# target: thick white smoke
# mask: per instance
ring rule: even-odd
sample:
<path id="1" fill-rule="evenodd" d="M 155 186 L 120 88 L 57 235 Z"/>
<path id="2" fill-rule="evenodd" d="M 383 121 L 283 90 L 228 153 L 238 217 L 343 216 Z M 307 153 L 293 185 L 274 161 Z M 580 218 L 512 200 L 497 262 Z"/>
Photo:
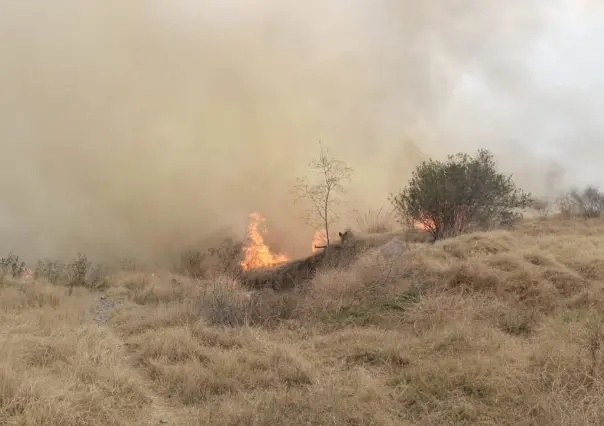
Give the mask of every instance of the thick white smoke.
<path id="1" fill-rule="evenodd" d="M 516 173 L 527 189 L 546 190 L 545 177 L 555 159 L 573 180 L 602 154 L 602 128 L 593 112 L 601 103 L 602 85 L 581 90 L 548 86 L 532 60 L 548 48 L 558 51 L 554 34 L 565 25 L 580 25 L 588 17 L 601 16 L 601 9 L 564 0 L 459 1 L 361 0 L 320 1 L 244 0 L 200 1 L 25 0 L 0 2 L 0 140 L 4 160 L 0 172 L 0 251 L 12 249 L 26 256 L 65 256 L 81 250 L 97 257 L 130 256 L 157 260 L 224 227 L 241 232 L 251 211 L 260 211 L 270 219 L 288 253 L 308 249 L 312 231 L 303 227 L 288 192 L 296 176 L 304 174 L 320 140 L 356 169 L 349 199 L 351 209 L 386 204 L 388 193 L 403 186 L 412 168 L 421 158 L 486 147 L 500 154 L 502 166 Z M 570 138 L 577 142 L 571 152 L 567 149 Z"/>

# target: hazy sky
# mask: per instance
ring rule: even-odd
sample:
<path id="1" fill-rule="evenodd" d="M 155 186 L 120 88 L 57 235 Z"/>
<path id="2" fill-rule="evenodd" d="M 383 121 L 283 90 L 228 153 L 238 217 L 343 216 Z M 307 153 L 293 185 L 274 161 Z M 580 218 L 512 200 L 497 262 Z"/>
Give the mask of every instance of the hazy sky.
<path id="1" fill-rule="evenodd" d="M 317 154 L 319 140 L 356 169 L 345 209 L 388 206 L 388 194 L 403 187 L 413 167 L 422 159 L 490 147 L 498 156 L 502 169 L 514 173 L 523 188 L 547 195 L 573 185 L 604 182 L 602 171 L 604 125 L 599 116 L 604 100 L 603 1 L 539 0 L 310 0 L 305 2 L 280 0 L 87 0 L 17 0 L 0 2 L 0 146 L 4 155 L 0 175 L 0 253 L 12 249 L 29 256 L 69 256 L 80 250 L 94 256 L 163 259 L 223 228 L 241 234 L 250 212 L 258 211 L 268 217 L 272 241 L 290 254 L 308 250 L 313 230 L 304 225 L 289 193 L 296 177 L 306 174 L 308 161 Z M 554 184 L 545 177 L 555 169 L 564 172 Z"/>
<path id="2" fill-rule="evenodd" d="M 521 97 L 516 93 L 496 92 L 478 76 L 469 74 L 458 87 L 459 98 L 464 107 L 451 106 L 465 117 L 482 114 L 490 120 L 499 122 L 499 127 L 488 123 L 484 124 L 485 132 L 492 131 L 497 133 L 486 136 L 493 138 L 498 146 L 497 139 L 510 139 L 511 152 L 519 146 L 534 153 L 539 163 L 550 161 L 569 170 L 564 182 L 568 185 L 596 184 L 604 186 L 604 174 L 598 161 L 604 154 L 604 122 L 600 117 L 604 102 L 604 2 L 597 1 L 561 1 L 552 12 L 546 26 L 525 60 L 532 75 L 532 84 Z M 535 161 L 533 157 L 523 161 L 521 151 L 516 151 L 520 164 L 528 170 Z"/>

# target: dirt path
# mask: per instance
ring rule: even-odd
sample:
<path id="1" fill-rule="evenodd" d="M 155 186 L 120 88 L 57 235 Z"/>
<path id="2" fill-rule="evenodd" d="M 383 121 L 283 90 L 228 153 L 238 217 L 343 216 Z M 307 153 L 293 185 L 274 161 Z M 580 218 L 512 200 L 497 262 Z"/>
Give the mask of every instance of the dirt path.
<path id="1" fill-rule="evenodd" d="M 135 352 L 128 347 L 128 345 L 124 345 L 127 363 L 136 374 L 136 380 L 141 384 L 146 396 L 151 402 L 145 409 L 145 415 L 140 419 L 131 423 L 134 425 L 138 424 L 147 426 L 150 425 L 190 425 L 197 424 L 194 410 L 174 404 L 171 400 L 164 397 L 158 394 L 154 391 L 154 385 L 136 365 Z M 107 323 L 111 313 L 121 305 L 120 301 L 111 299 L 101 293 L 98 297 L 98 302 L 93 308 L 91 312 L 93 316 L 92 320 L 100 326 L 109 328 L 113 334 L 123 341 L 121 338 Z"/>

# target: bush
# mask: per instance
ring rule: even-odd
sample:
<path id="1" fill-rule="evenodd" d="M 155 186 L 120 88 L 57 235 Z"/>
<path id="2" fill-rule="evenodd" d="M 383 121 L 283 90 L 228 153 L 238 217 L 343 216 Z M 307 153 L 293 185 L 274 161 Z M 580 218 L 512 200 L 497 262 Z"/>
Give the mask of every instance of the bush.
<path id="1" fill-rule="evenodd" d="M 209 249 L 208 252 L 213 259 L 215 259 L 214 272 L 220 274 L 226 274 L 236 276 L 240 274 L 243 249 L 243 242 L 235 240 L 231 238 L 225 238 L 218 247 Z"/>
<path id="2" fill-rule="evenodd" d="M 569 219 L 575 215 L 577 210 L 572 199 L 568 193 L 557 200 L 557 206 L 560 216 L 564 219 Z"/>
<path id="3" fill-rule="evenodd" d="M 50 284 L 58 284 L 65 276 L 66 272 L 66 266 L 58 261 L 49 259 L 45 259 L 37 262 L 36 267 L 34 271 L 34 278 L 37 279 L 43 278 L 47 280 Z"/>
<path id="4" fill-rule="evenodd" d="M 77 257 L 67 264 L 51 259 L 46 259 L 38 261 L 34 272 L 34 279 L 44 279 L 52 284 L 65 285 L 69 287 L 70 295 L 75 287 L 86 287 L 92 289 L 98 290 L 106 287 L 107 283 L 105 278 L 108 272 L 108 268 L 103 265 L 98 265 L 94 266 L 88 259 L 86 255 L 78 254 Z"/>
<path id="5" fill-rule="evenodd" d="M 579 215 L 586 218 L 591 218 L 600 217 L 604 209 L 604 194 L 601 193 L 599 189 L 593 186 L 587 186 L 583 191 L 574 190 L 569 193 L 569 200 L 575 208 L 574 211 Z"/>
<path id="6" fill-rule="evenodd" d="M 21 278 L 25 271 L 25 262 L 21 261 L 18 255 L 10 253 L 8 256 L 0 259 L 0 275 L 9 275 L 15 278 Z"/>
<path id="7" fill-rule="evenodd" d="M 569 219 L 573 217 L 596 218 L 601 216 L 604 211 L 604 194 L 597 188 L 593 186 L 589 186 L 582 190 L 575 189 L 564 195 L 557 200 L 557 206 L 561 217 L 565 219 Z"/>
<path id="8" fill-rule="evenodd" d="M 203 251 L 199 249 L 190 249 L 181 254 L 180 259 L 180 264 L 176 271 L 184 275 L 194 278 L 206 278 L 218 274 L 225 274 L 235 276 L 239 274 L 241 268 L 240 263 L 242 259 L 243 247 L 243 243 L 230 238 L 225 238 L 218 247 L 213 247 Z"/>
<path id="9" fill-rule="evenodd" d="M 87 282 L 87 277 L 88 271 L 90 264 L 87 257 L 82 254 L 78 254 L 76 258 L 68 264 L 69 282 L 68 282 L 70 287 L 81 286 L 85 286 Z"/>
<path id="10" fill-rule="evenodd" d="M 535 211 L 539 218 L 543 219 L 547 218 L 550 214 L 552 210 L 552 205 L 545 197 L 540 199 L 536 199 L 532 201 L 530 207 Z"/>
<path id="11" fill-rule="evenodd" d="M 205 275 L 206 271 L 204 264 L 206 258 L 206 254 L 197 250 L 190 249 L 186 251 L 181 254 L 180 261 L 180 265 L 179 272 L 191 277 L 195 278 L 199 278 Z"/>
<path id="12" fill-rule="evenodd" d="M 414 172 L 408 186 L 397 195 L 390 196 L 392 203 L 403 220 L 418 222 L 431 233 L 434 241 L 457 235 L 472 229 L 486 229 L 491 227 L 511 224 L 521 216 L 513 209 L 526 207 L 532 202 L 530 195 L 517 188 L 513 182 L 511 177 L 498 173 L 492 154 L 486 150 L 479 150 L 475 158 L 463 153 L 450 155 L 445 162 L 430 160 L 419 165 Z"/>
<path id="13" fill-rule="evenodd" d="M 244 292 L 237 286 L 236 282 L 224 277 L 217 277 L 206 285 L 200 300 L 199 307 L 202 315 L 210 325 L 221 326 L 228 326 L 232 327 L 245 325 L 249 308 L 249 300 Z"/>

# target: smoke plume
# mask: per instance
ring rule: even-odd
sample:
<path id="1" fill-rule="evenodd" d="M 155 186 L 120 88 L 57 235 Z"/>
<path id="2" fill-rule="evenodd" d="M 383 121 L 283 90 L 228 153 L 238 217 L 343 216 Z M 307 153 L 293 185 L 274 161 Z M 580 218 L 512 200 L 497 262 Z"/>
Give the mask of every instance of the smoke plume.
<path id="1" fill-rule="evenodd" d="M 167 1 L 155 0 L 25 0 L 0 2 L 0 141 L 4 160 L 0 169 L 0 251 L 13 250 L 25 256 L 72 256 L 77 250 L 105 260 L 122 256 L 158 260 L 226 228 L 241 235 L 251 212 L 258 211 L 267 217 L 286 251 L 293 253 L 309 250 L 312 231 L 304 227 L 289 192 L 297 176 L 306 175 L 308 162 L 318 153 L 318 140 L 355 169 L 348 199 L 351 207 L 362 209 L 387 204 L 388 193 L 403 187 L 413 166 L 423 159 L 483 147 L 495 150 L 503 168 L 515 173 L 528 190 L 550 190 L 545 178 L 553 162 L 566 161 L 561 167 L 571 175 L 604 150 L 593 142 L 603 131 L 591 111 L 598 99 L 593 90 L 551 89 L 530 63 L 549 35 L 574 16 L 579 26 L 586 16 L 600 14 L 587 3 L 537 0 L 483 1 L 340 0 L 299 2 L 278 0 Z M 570 138 L 577 138 L 578 150 L 540 149 Z"/>

